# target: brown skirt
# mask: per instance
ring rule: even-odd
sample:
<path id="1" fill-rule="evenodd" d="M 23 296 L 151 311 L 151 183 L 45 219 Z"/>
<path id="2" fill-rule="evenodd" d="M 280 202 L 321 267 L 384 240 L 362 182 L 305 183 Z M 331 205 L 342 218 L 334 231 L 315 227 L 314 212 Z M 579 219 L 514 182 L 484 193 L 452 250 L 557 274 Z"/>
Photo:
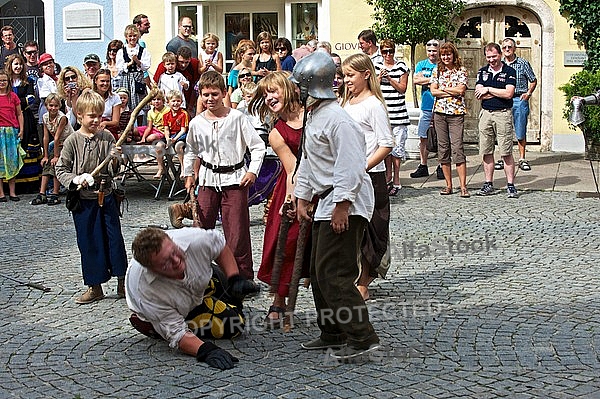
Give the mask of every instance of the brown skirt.
<path id="1" fill-rule="evenodd" d="M 390 263 L 389 242 L 390 202 L 386 183 L 385 172 L 369 172 L 374 189 L 375 204 L 373 215 L 366 228 L 361 247 L 361 267 L 366 267 L 368 271 L 368 275 L 374 278 L 378 277 L 385 278 Z"/>

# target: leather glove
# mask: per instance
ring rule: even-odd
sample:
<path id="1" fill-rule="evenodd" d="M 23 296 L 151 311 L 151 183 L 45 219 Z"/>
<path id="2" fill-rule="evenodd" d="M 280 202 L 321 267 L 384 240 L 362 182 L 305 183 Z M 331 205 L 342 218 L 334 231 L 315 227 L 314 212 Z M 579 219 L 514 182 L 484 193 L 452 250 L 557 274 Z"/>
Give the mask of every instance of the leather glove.
<path id="1" fill-rule="evenodd" d="M 234 367 L 234 363 L 239 362 L 239 359 L 233 356 L 228 352 L 218 347 L 214 344 L 210 342 L 204 342 L 200 347 L 196 355 L 197 361 L 204 362 L 210 366 L 222 370 L 230 369 Z"/>
<path id="2" fill-rule="evenodd" d="M 246 295 L 260 292 L 260 287 L 256 284 L 250 281 L 245 279 L 239 275 L 235 275 L 228 279 L 229 294 L 235 298 L 239 299 L 243 299 Z"/>
<path id="3" fill-rule="evenodd" d="M 84 173 L 80 175 L 79 175 L 74 178 L 73 179 L 73 184 L 78 185 L 84 184 L 82 183 L 87 181 L 87 185 L 91 187 L 92 186 L 94 185 L 94 179 L 92 175 L 88 173 Z"/>

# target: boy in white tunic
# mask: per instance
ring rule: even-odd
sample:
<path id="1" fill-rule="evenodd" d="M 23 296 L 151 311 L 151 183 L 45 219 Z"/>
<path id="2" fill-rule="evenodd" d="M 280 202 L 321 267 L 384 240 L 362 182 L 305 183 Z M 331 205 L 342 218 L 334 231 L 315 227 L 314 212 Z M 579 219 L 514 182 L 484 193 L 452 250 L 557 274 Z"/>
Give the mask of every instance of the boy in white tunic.
<path id="1" fill-rule="evenodd" d="M 200 158 L 200 166 L 197 178 L 199 187 L 197 198 L 199 207 L 198 216 L 200 227 L 213 230 L 220 210 L 223 228 L 227 244 L 231 247 L 242 276 L 250 281 L 254 277 L 249 226 L 248 189 L 256 180 L 266 151 L 265 144 L 246 116 L 237 110 L 224 106 L 223 100 L 227 93 L 225 83 L 221 75 L 213 70 L 203 74 L 199 82 L 199 89 L 205 111 L 198 115 L 190 122 L 184 158 L 184 175 L 186 179 L 186 187 L 189 191 L 195 186 L 194 165 L 196 159 Z M 248 148 L 250 155 L 250 161 L 247 167 L 244 156 Z"/>

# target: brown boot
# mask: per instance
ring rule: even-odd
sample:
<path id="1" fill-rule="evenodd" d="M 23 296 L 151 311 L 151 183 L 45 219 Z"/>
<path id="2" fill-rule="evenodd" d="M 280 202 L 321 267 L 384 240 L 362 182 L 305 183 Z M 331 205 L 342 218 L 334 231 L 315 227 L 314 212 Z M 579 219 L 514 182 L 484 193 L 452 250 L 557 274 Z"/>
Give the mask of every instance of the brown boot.
<path id="1" fill-rule="evenodd" d="M 118 298 L 125 298 L 125 278 L 123 277 L 119 277 L 118 279 L 117 294 Z"/>
<path id="2" fill-rule="evenodd" d="M 80 304 L 88 304 L 93 302 L 99 300 L 103 299 L 104 297 L 103 291 L 101 285 L 96 285 L 94 286 L 90 286 L 86 292 L 75 300 L 75 303 Z"/>
<path id="3" fill-rule="evenodd" d="M 170 221 L 173 227 L 178 228 L 178 229 L 184 227 L 183 220 L 185 218 L 193 220 L 192 207 L 191 201 L 183 204 L 174 204 L 170 205 L 168 209 Z"/>

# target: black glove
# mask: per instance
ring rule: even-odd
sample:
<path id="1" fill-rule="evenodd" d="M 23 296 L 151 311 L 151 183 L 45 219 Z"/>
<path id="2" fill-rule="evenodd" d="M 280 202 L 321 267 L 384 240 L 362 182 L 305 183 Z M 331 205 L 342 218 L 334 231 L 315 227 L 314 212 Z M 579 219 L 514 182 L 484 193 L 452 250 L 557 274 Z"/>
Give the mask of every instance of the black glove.
<path id="1" fill-rule="evenodd" d="M 252 281 L 247 280 L 243 278 L 239 275 L 232 276 L 228 280 L 228 291 L 231 296 L 238 299 L 243 299 L 246 295 L 260 292 L 260 287 Z"/>
<path id="2" fill-rule="evenodd" d="M 206 342 L 200 346 L 196 355 L 197 360 L 206 363 L 210 366 L 222 370 L 230 369 L 234 367 L 234 363 L 240 362 L 239 360 L 228 352 L 218 347 L 214 344 L 210 342 Z"/>

